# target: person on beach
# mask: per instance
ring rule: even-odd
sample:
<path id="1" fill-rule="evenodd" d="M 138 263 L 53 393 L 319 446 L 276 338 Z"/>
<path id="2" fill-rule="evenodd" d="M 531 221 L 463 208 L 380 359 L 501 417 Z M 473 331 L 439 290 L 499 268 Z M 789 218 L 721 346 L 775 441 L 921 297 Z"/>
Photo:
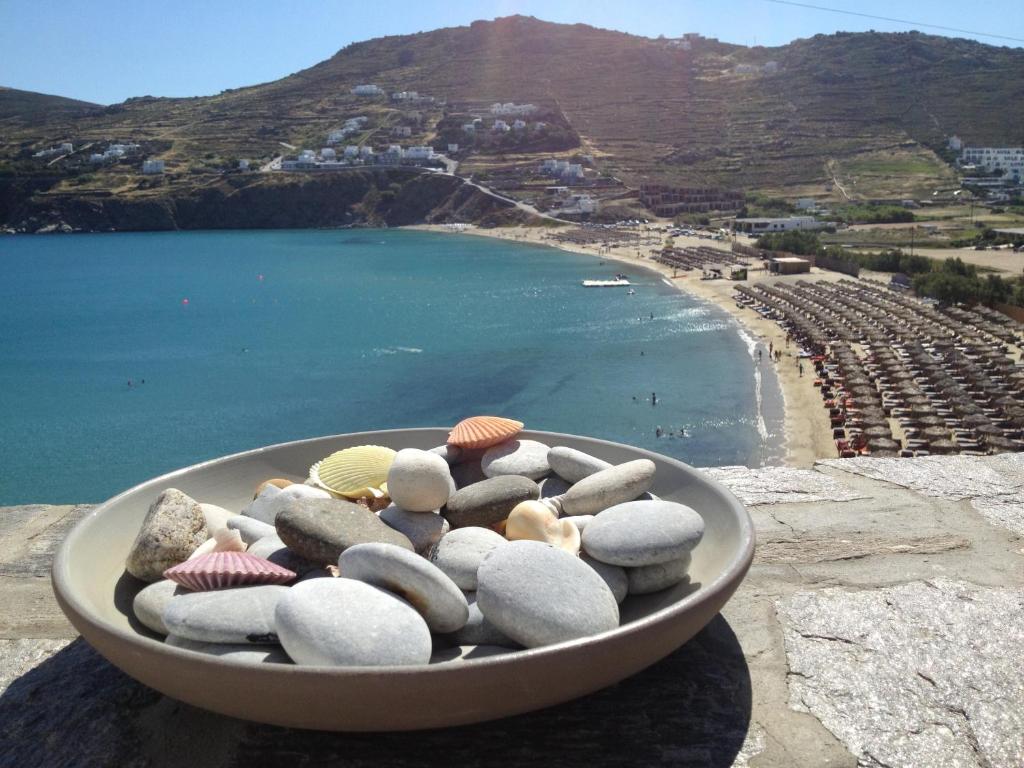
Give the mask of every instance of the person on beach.
<path id="1" fill-rule="evenodd" d="M 657 404 L 657 400 L 656 393 L 652 391 L 652 406 Z"/>
<path id="2" fill-rule="evenodd" d="M 798 366 L 799 376 L 802 377 L 803 375 L 803 367 L 802 362 L 798 361 Z"/>
<path id="3" fill-rule="evenodd" d="M 769 343 L 769 350 L 770 356 L 773 355 L 773 343 L 771 340 Z"/>
<path id="4" fill-rule="evenodd" d="M 762 350 L 758 349 L 757 354 L 759 364 L 762 360 Z"/>
<path id="5" fill-rule="evenodd" d="M 663 432 L 662 431 L 662 427 L 661 429 L 660 425 L 656 427 L 656 437 L 658 438 L 662 437 Z"/>

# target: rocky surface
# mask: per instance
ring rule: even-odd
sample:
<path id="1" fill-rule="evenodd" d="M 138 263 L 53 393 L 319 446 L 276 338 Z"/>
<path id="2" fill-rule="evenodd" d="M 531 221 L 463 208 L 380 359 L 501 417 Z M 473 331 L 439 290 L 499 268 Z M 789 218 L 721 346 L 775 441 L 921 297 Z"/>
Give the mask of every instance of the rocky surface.
<path id="1" fill-rule="evenodd" d="M 1007 520 L 1020 520 L 1024 510 L 1011 500 L 1024 483 L 1024 456 L 1005 457 L 902 460 L 887 483 L 879 466 L 857 460 L 821 464 L 807 472 L 817 490 L 802 494 L 787 473 L 749 472 L 729 469 L 732 482 L 784 500 L 752 505 L 759 545 L 750 574 L 721 615 L 687 645 L 633 678 L 575 702 L 494 723 L 420 733 L 372 735 L 316 733 L 241 722 L 175 702 L 131 680 L 98 656 L 69 626 L 52 599 L 47 572 L 53 548 L 89 507 L 35 505 L 0 509 L 0 694 L 0 766 L 171 766 L 186 763 L 201 768 L 288 764 L 365 766 L 478 764 L 490 754 L 514 765 L 547 766 L 556 752 L 577 765 L 749 766 L 756 768 L 961 765 L 1003 767 L 1024 764 L 1022 709 L 1024 696 L 1022 605 L 1024 598 L 1024 537 L 981 509 L 1000 505 Z"/>

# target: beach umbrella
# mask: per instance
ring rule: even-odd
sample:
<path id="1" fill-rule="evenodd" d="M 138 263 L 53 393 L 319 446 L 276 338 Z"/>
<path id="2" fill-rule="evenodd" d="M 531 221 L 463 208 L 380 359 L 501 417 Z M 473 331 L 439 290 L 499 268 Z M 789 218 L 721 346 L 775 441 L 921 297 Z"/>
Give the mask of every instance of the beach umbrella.
<path id="1" fill-rule="evenodd" d="M 951 432 L 950 428 L 946 426 L 938 427 L 940 426 L 932 426 L 931 427 L 927 427 L 922 431 L 922 435 L 928 440 L 948 438 L 950 436 Z"/>
<path id="2" fill-rule="evenodd" d="M 957 452 L 959 448 L 952 440 L 946 439 L 940 439 L 929 442 L 928 449 L 931 453 L 940 454 L 949 454 Z"/>
<path id="3" fill-rule="evenodd" d="M 987 448 L 992 449 L 996 452 L 1013 452 L 1021 449 L 1021 442 L 1014 441 L 1002 436 L 985 436 L 984 443 Z"/>
<path id="4" fill-rule="evenodd" d="M 868 427 L 863 430 L 864 435 L 869 438 L 891 438 L 891 430 L 888 426 L 878 425 Z"/>
<path id="5" fill-rule="evenodd" d="M 1003 430 L 993 424 L 989 423 L 990 424 L 982 424 L 972 427 L 972 431 L 980 435 L 995 437 L 1003 437 Z"/>
<path id="6" fill-rule="evenodd" d="M 973 427 L 990 424 L 990 419 L 986 416 L 980 413 L 972 413 L 963 417 L 962 420 L 965 425 Z"/>
<path id="7" fill-rule="evenodd" d="M 937 426 L 946 427 L 945 420 L 936 415 L 926 415 L 912 419 L 918 424 L 925 427 L 932 426 Z"/>
<path id="8" fill-rule="evenodd" d="M 880 451 L 892 451 L 894 453 L 900 449 L 900 444 L 890 438 L 884 437 L 873 438 L 868 440 L 868 445 L 873 455 L 876 454 Z"/>

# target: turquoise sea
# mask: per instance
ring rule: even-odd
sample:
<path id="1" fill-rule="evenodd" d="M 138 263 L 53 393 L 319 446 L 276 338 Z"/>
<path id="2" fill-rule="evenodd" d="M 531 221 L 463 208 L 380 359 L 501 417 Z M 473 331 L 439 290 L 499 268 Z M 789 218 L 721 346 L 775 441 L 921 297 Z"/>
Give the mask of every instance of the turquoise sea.
<path id="1" fill-rule="evenodd" d="M 97 502 L 156 474 L 220 455 L 297 438 L 378 428 L 450 425 L 464 416 L 485 413 L 521 418 L 531 428 L 587 434 L 642 446 L 700 465 L 773 463 L 781 457 L 781 399 L 771 373 L 756 381 L 752 347 L 725 312 L 673 290 L 655 273 L 552 249 L 462 235 L 386 230 L 299 230 L 12 236 L 0 238 L 0 504 Z M 635 284 L 635 296 L 621 289 L 583 289 L 581 279 L 609 277 L 623 269 Z M 657 426 L 675 435 L 655 437 Z"/>

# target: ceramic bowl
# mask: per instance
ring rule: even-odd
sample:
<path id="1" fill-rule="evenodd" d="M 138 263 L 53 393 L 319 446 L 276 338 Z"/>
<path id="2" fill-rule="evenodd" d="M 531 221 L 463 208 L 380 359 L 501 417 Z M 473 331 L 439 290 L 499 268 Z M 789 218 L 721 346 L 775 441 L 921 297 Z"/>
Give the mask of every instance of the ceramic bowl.
<path id="1" fill-rule="evenodd" d="M 283 726 L 342 731 L 383 731 L 434 728 L 495 719 L 558 704 L 611 685 L 653 664 L 687 642 L 719 612 L 748 571 L 754 552 L 754 528 L 743 505 L 720 485 L 680 461 L 626 445 L 572 435 L 527 431 L 521 437 L 576 448 L 615 464 L 646 457 L 658 465 L 653 492 L 666 499 L 687 503 L 703 514 L 706 534 L 693 554 L 690 583 L 649 595 L 628 597 L 621 605 L 621 627 L 600 634 L 554 645 L 496 656 L 401 667 L 317 667 L 239 662 L 168 646 L 135 620 L 130 607 L 135 594 L 145 585 L 124 572 L 125 558 L 151 502 L 164 487 L 176 487 L 198 500 L 238 511 L 252 498 L 253 488 L 270 476 L 303 480 L 313 462 L 345 447 L 368 444 L 428 449 L 446 442 L 447 430 L 430 428 L 346 434 L 285 443 L 208 461 L 149 480 L 99 505 L 74 528 L 56 553 L 52 574 L 54 590 L 62 609 L 82 636 L 112 663 L 141 682 L 176 699 L 226 715 Z"/>

